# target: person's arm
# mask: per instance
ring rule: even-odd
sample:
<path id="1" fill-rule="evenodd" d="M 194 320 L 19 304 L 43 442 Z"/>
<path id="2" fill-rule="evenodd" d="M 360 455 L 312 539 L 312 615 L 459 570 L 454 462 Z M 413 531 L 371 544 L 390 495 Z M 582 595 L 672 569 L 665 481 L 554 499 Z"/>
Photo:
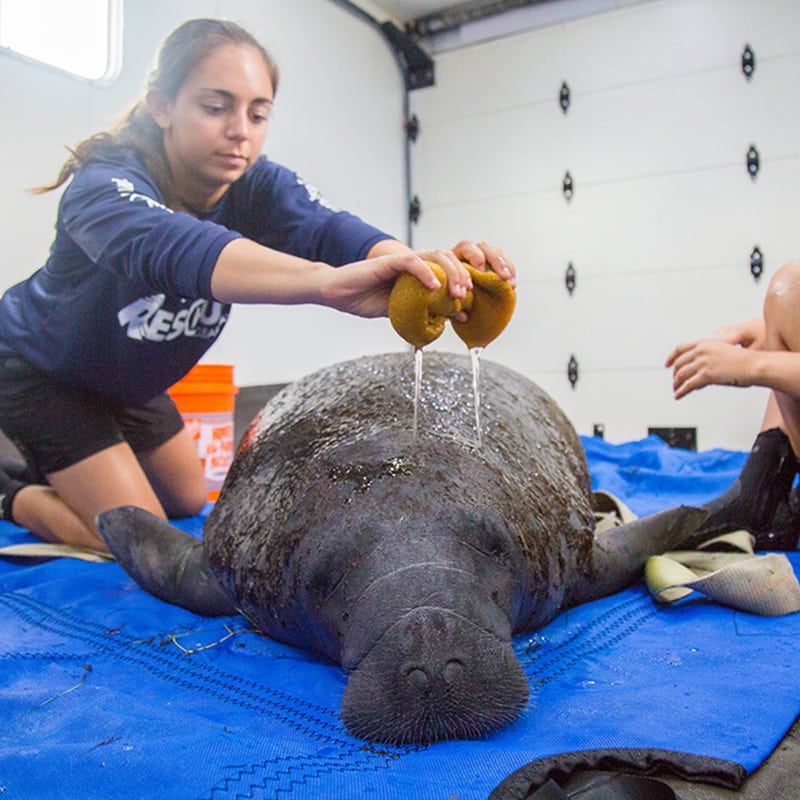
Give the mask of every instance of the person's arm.
<path id="1" fill-rule="evenodd" d="M 397 276 L 403 272 L 411 272 L 428 288 L 438 288 L 439 283 L 433 272 L 421 257 L 404 246 L 387 248 L 386 254 L 335 268 L 322 262 L 310 261 L 267 248 L 246 239 L 235 239 L 222 248 L 211 277 L 211 290 L 215 299 L 227 303 L 319 304 L 357 315 L 368 317 L 386 316 L 388 308 L 388 297 Z"/>
<path id="2" fill-rule="evenodd" d="M 705 386 L 715 384 L 736 386 L 769 385 L 757 381 L 771 379 L 758 368 L 757 359 L 751 359 L 749 354 L 762 351 L 765 335 L 765 324 L 762 317 L 725 325 L 710 338 L 679 344 L 666 359 L 665 366 L 673 368 L 673 390 L 676 399 Z"/>
<path id="3" fill-rule="evenodd" d="M 759 386 L 786 393 L 800 398 L 800 353 L 785 351 L 768 351 L 745 347 L 712 338 L 680 345 L 674 350 L 667 362 L 673 369 L 673 390 L 676 400 L 707 385 Z"/>

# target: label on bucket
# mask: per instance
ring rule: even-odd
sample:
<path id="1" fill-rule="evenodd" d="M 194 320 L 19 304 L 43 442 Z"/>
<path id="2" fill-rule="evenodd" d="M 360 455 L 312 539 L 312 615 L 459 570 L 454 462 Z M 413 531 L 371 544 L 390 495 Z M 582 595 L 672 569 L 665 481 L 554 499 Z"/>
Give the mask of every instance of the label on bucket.
<path id="1" fill-rule="evenodd" d="M 231 413 L 196 413 L 183 415 L 185 425 L 196 444 L 198 455 L 201 461 L 209 492 L 209 500 L 216 499 L 233 459 L 234 441 L 234 428 Z"/>

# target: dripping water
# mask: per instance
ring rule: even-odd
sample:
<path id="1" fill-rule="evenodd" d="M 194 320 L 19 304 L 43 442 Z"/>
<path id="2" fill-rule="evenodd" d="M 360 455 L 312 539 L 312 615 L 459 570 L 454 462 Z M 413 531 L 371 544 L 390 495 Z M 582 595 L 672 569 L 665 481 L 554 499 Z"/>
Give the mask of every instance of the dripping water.
<path id="1" fill-rule="evenodd" d="M 480 408 L 480 355 L 482 351 L 482 347 L 475 347 L 470 349 L 473 379 L 473 391 L 475 418 L 477 444 L 480 448 L 482 436 L 481 431 Z"/>
<path id="2" fill-rule="evenodd" d="M 414 401 L 413 424 L 413 437 L 415 442 L 417 440 L 418 430 L 418 424 L 419 410 L 421 399 L 422 383 L 423 352 L 422 348 L 415 349 L 415 378 Z"/>

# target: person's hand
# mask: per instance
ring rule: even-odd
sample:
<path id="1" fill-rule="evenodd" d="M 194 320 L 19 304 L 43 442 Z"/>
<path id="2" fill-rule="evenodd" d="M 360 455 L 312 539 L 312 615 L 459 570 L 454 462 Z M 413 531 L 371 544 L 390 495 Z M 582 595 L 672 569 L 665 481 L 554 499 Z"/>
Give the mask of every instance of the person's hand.
<path id="1" fill-rule="evenodd" d="M 480 271 L 491 269 L 514 286 L 516 278 L 514 265 L 502 250 L 483 242 L 476 243 L 469 240 L 459 241 L 452 250 L 427 249 L 415 252 L 396 240 L 383 240 L 374 246 L 366 260 L 349 264 L 327 272 L 320 290 L 322 303 L 339 310 L 365 317 L 387 316 L 388 310 L 388 298 L 397 276 L 405 272 L 413 273 L 427 288 L 436 289 L 441 285 L 426 260 L 435 263 L 443 269 L 447 278 L 448 292 L 452 298 L 463 299 L 473 288 L 472 279 L 463 261 Z M 457 321 L 466 321 L 467 315 L 463 311 L 453 318 Z"/>
<path id="2" fill-rule="evenodd" d="M 666 360 L 666 366 L 673 368 L 673 391 L 675 399 L 680 399 L 691 392 L 709 385 L 751 386 L 749 377 L 750 365 L 753 355 L 750 349 L 719 338 L 710 338 L 678 345 Z"/>
<path id="3" fill-rule="evenodd" d="M 458 260 L 468 262 L 475 270 L 484 271 L 490 269 L 503 279 L 509 281 L 512 285 L 516 285 L 516 273 L 514 264 L 500 248 L 495 247 L 484 241 L 474 242 L 467 240 L 461 240 L 451 250 Z"/>
<path id="4" fill-rule="evenodd" d="M 433 249 L 417 251 L 417 255 L 425 261 L 433 262 L 444 270 L 449 295 L 453 298 L 460 300 L 466 297 L 467 293 L 473 289 L 472 279 L 461 258 L 457 256 L 454 250 L 440 250 Z"/>
<path id="5" fill-rule="evenodd" d="M 424 257 L 406 249 L 334 268 L 329 268 L 322 277 L 319 289 L 322 304 L 341 311 L 368 318 L 387 316 L 389 296 L 398 276 L 406 272 L 413 274 L 426 288 L 435 289 L 441 288 L 441 283 L 425 259 L 441 264 L 442 259 L 448 263 L 446 269 L 451 295 L 463 297 L 471 286 L 471 280 L 466 269 L 459 263 L 458 268 L 440 251 L 424 251 Z M 461 277 L 455 286 L 450 286 L 450 273 Z M 436 253 L 437 259 L 429 258 L 430 253 Z"/>
<path id="6" fill-rule="evenodd" d="M 763 318 L 757 318 L 747 321 L 734 323 L 724 326 L 715 333 L 712 338 L 735 345 L 740 345 L 746 348 L 763 349 L 765 337 L 765 324 Z"/>
<path id="7" fill-rule="evenodd" d="M 473 287 L 473 283 L 463 263 L 467 263 L 476 270 L 483 272 L 491 270 L 504 280 L 508 281 L 512 287 L 516 287 L 516 274 L 514 264 L 500 248 L 495 247 L 484 241 L 476 242 L 469 240 L 461 240 L 449 251 L 420 251 L 420 256 L 426 260 L 435 262 L 443 267 L 447 276 L 449 293 L 452 297 L 462 299 Z M 462 311 L 452 317 L 457 322 L 467 322 L 468 312 Z M 453 280 L 456 281 L 454 292 Z M 464 292 L 461 287 L 467 287 Z"/>

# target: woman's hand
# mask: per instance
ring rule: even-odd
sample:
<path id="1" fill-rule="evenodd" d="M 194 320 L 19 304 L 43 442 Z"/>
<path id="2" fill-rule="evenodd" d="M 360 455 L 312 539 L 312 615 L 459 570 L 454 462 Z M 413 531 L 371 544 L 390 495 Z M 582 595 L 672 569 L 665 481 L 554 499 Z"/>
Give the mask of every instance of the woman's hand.
<path id="1" fill-rule="evenodd" d="M 484 271 L 490 269 L 503 279 L 509 281 L 514 287 L 516 284 L 516 276 L 515 267 L 512 262 L 500 248 L 495 247 L 484 241 L 475 243 L 469 240 L 462 240 L 451 249 L 453 253 L 459 261 L 467 261 L 475 270 Z"/>
<path id="2" fill-rule="evenodd" d="M 743 322 L 738 322 L 724 326 L 714 334 L 712 338 L 731 344 L 740 345 L 746 348 L 763 349 L 765 338 L 765 324 L 763 318 L 757 318 Z"/>
<path id="3" fill-rule="evenodd" d="M 765 338 L 765 326 L 763 318 L 734 323 L 722 327 L 712 337 L 682 344 L 676 347 L 668 357 L 664 365 L 673 369 L 673 390 L 675 398 L 679 399 L 692 391 L 710 385 L 748 386 L 753 384 L 752 378 L 753 362 L 752 351 L 762 350 Z"/>
<path id="4" fill-rule="evenodd" d="M 397 240 L 387 239 L 376 244 L 370 251 L 366 260 L 339 267 L 326 277 L 322 293 L 322 304 L 364 317 L 386 316 L 388 312 L 388 299 L 396 279 L 404 271 L 414 275 L 429 289 L 439 288 L 439 281 L 425 261 L 431 261 L 442 267 L 447 278 L 448 292 L 452 298 L 463 299 L 473 288 L 471 276 L 462 262 L 466 261 L 477 270 L 491 269 L 504 279 L 515 283 L 515 268 L 503 251 L 484 242 L 476 243 L 463 239 L 451 250 L 428 249 L 415 252 Z M 463 311 L 454 318 L 458 321 L 466 321 L 467 315 Z"/>
<path id="5" fill-rule="evenodd" d="M 228 303 L 318 304 L 366 317 L 387 316 L 388 298 L 397 276 L 405 272 L 413 274 L 428 288 L 439 288 L 440 284 L 432 269 L 420 255 L 396 240 L 384 240 L 372 248 L 366 260 L 335 268 L 323 262 L 315 262 L 289 255 L 260 245 L 245 238 L 240 238 L 228 243 L 221 252 L 211 278 L 211 289 L 214 299 Z M 471 277 L 465 268 L 450 251 L 424 251 L 422 255 L 441 264 L 448 276 L 450 295 L 464 298 L 472 285 Z"/>
<path id="6" fill-rule="evenodd" d="M 747 386 L 752 385 L 750 376 L 754 352 L 750 349 L 716 337 L 678 345 L 666 360 L 666 367 L 673 367 L 673 390 L 675 399 L 679 399 L 695 390 L 711 385 Z"/>
<path id="7" fill-rule="evenodd" d="M 336 268 L 331 268 L 322 276 L 320 290 L 320 304 L 349 313 L 368 318 L 387 316 L 389 296 L 398 276 L 405 272 L 411 273 L 428 289 L 439 289 L 441 284 L 431 268 L 421 256 L 409 250 L 373 257 Z M 461 283 L 451 288 L 451 295 L 463 297 L 467 293 L 466 280 L 471 285 L 467 271 L 461 266 L 467 280 L 461 275 Z M 455 271 L 451 264 L 450 271 Z"/>

